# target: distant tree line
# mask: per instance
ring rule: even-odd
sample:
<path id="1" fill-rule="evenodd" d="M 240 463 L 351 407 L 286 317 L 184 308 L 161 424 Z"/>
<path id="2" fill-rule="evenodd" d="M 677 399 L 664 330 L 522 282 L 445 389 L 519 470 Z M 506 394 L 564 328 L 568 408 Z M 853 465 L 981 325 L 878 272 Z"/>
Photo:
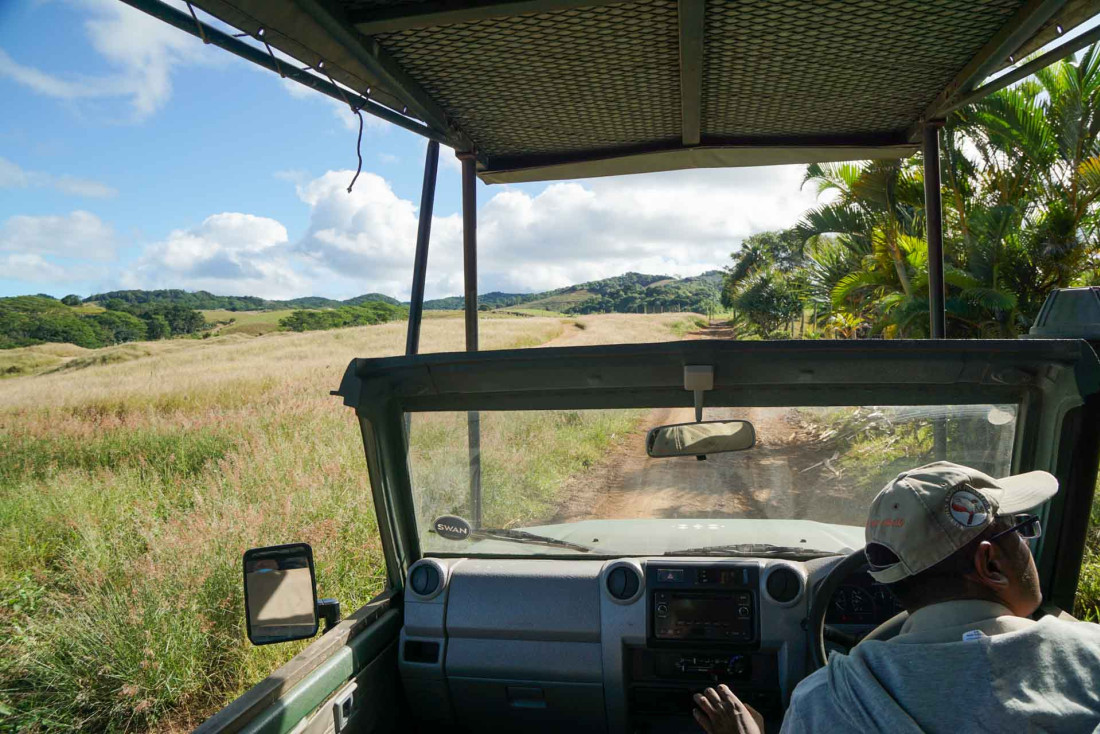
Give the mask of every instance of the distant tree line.
<path id="1" fill-rule="evenodd" d="M 298 310 L 280 320 L 280 326 L 298 332 L 378 324 L 408 318 L 408 309 L 402 306 L 397 306 L 383 302 L 365 302 L 355 306 L 345 306 L 333 309 L 319 310 Z"/>
<path id="2" fill-rule="evenodd" d="M 537 294 L 533 293 L 525 294 L 506 293 L 495 291 L 478 295 L 479 310 L 487 310 L 517 306 L 542 297 L 546 294 Z M 424 300 L 424 310 L 460 310 L 464 309 L 465 300 L 463 296 L 452 296 L 441 298 Z"/>
<path id="3" fill-rule="evenodd" d="M 87 348 L 97 348 L 130 341 L 153 340 L 197 333 L 206 327 L 205 319 L 198 311 L 179 305 L 149 304 L 132 304 L 119 299 L 110 299 L 100 306 L 106 310 L 80 310 L 81 299 L 74 294 L 58 300 L 46 295 L 0 298 L 0 348 L 12 348 L 48 342 L 70 343 Z"/>
<path id="4" fill-rule="evenodd" d="M 120 301 L 135 307 L 149 304 L 182 306 L 196 310 L 215 310 L 244 311 L 325 308 L 336 308 L 368 302 L 380 301 L 394 305 L 400 305 L 398 300 L 386 295 L 377 293 L 366 294 L 341 301 L 322 297 L 310 296 L 287 300 L 272 300 L 251 296 L 218 296 L 202 290 L 192 292 L 176 289 L 132 290 L 113 291 L 90 296 L 82 302 L 104 304 L 110 301 Z"/>

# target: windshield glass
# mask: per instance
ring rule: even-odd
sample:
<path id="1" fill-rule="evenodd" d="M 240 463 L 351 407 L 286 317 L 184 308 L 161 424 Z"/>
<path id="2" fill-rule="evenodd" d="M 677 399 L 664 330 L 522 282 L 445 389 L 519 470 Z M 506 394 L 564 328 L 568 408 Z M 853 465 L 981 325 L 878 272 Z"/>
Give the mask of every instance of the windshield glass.
<path id="1" fill-rule="evenodd" d="M 756 431 L 756 444 L 745 450 L 706 456 L 649 457 L 646 448 L 646 433 L 655 426 L 693 422 L 694 412 L 691 408 L 649 409 L 422 413 L 410 414 L 410 457 L 414 501 L 422 547 L 426 553 L 514 555 L 602 554 L 657 555 L 676 552 L 803 556 L 843 552 L 862 546 L 866 511 L 877 492 L 899 472 L 942 458 L 976 468 L 995 476 L 1009 475 L 1017 413 L 1015 405 L 957 405 L 953 406 L 891 406 L 706 408 L 703 420 L 748 420 Z"/>

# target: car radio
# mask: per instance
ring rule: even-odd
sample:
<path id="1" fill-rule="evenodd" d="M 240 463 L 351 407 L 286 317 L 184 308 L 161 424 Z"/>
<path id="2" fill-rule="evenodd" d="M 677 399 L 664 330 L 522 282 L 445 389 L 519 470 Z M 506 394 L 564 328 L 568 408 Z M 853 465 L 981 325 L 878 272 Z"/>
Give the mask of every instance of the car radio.
<path id="1" fill-rule="evenodd" d="M 647 588 L 649 592 L 650 644 L 684 642 L 745 646 L 757 642 L 757 591 L 759 587 L 759 568 L 754 564 L 712 565 L 647 563 Z"/>

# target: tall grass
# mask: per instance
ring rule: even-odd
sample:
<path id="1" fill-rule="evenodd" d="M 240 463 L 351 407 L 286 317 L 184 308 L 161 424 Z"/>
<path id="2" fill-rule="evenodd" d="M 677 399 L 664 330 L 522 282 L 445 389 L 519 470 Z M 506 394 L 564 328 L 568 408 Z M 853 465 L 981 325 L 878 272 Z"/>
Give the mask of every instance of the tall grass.
<path id="1" fill-rule="evenodd" d="M 1100 623 L 1100 484 L 1097 485 L 1091 510 L 1091 519 L 1085 549 L 1085 555 L 1078 586 L 1075 604 L 1074 615 L 1083 620 Z"/>
<path id="2" fill-rule="evenodd" d="M 330 395 L 351 358 L 401 354 L 405 324 L 393 324 L 298 334 L 276 333 L 257 338 L 240 335 L 126 345 L 125 358 L 105 357 L 121 350 L 33 349 L 58 361 L 39 374 L 0 381 L 0 731 L 106 730 L 115 731 L 167 731 L 188 729 L 270 672 L 307 643 L 254 648 L 244 638 L 239 562 L 245 548 L 296 540 L 314 545 L 320 591 L 354 610 L 382 589 L 385 573 L 358 431 L 351 413 Z M 558 317 L 485 318 L 480 326 L 483 350 L 577 342 Z M 583 331 L 583 343 L 672 339 L 677 317 L 622 318 Z M 607 435 L 595 424 L 558 444 L 542 442 L 561 472 L 581 465 Z M 423 321 L 422 352 L 463 350 L 462 318 L 435 317 Z M 513 488 L 545 485 L 547 469 L 532 451 L 523 464 L 501 468 Z M 508 524 L 526 511 L 502 497 L 493 521 Z M 505 441 L 520 427 L 504 425 L 499 432 Z"/>

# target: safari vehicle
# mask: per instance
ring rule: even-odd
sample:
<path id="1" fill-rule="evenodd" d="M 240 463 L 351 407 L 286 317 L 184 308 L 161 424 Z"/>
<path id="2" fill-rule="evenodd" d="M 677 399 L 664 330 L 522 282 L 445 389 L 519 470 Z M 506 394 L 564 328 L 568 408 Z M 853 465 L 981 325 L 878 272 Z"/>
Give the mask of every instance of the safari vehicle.
<path id="1" fill-rule="evenodd" d="M 1086 0 L 968 0 L 804 3 L 791 0 L 461 0 L 198 0 L 192 4 L 240 31 L 237 35 L 155 0 L 123 0 L 198 37 L 428 139 L 406 356 L 352 361 L 336 393 L 359 420 L 388 579 L 386 592 L 338 622 L 333 600 L 318 601 L 312 554 L 301 544 L 250 550 L 243 562 L 249 636 L 257 644 L 309 637 L 329 628 L 295 658 L 199 727 L 204 732 L 564 731 L 629 732 L 693 731 L 690 693 L 723 681 L 777 727 L 795 684 L 826 661 L 826 651 L 896 634 L 905 615 L 863 570 L 863 524 L 868 501 L 897 470 L 942 457 L 999 475 L 1043 468 L 1059 477 L 1062 491 L 1040 511 L 1045 533 L 1034 543 L 1048 615 L 1072 608 L 1100 450 L 1100 364 L 1090 343 L 1074 338 L 983 341 L 945 340 L 938 128 L 945 114 L 1097 39 L 1093 30 L 983 84 L 985 80 L 1087 20 L 1097 8 Z M 739 342 L 704 340 L 657 344 L 478 352 L 475 180 L 501 183 L 686 169 L 907 156 L 924 146 L 932 336 L 926 341 Z M 462 162 L 467 352 L 417 355 L 439 144 L 453 146 Z M 540 450 L 544 437 L 582 426 L 614 433 L 608 453 L 587 470 L 539 484 L 509 484 L 507 467 Z M 1086 336 L 1065 325 L 1045 324 L 1063 337 Z"/>

